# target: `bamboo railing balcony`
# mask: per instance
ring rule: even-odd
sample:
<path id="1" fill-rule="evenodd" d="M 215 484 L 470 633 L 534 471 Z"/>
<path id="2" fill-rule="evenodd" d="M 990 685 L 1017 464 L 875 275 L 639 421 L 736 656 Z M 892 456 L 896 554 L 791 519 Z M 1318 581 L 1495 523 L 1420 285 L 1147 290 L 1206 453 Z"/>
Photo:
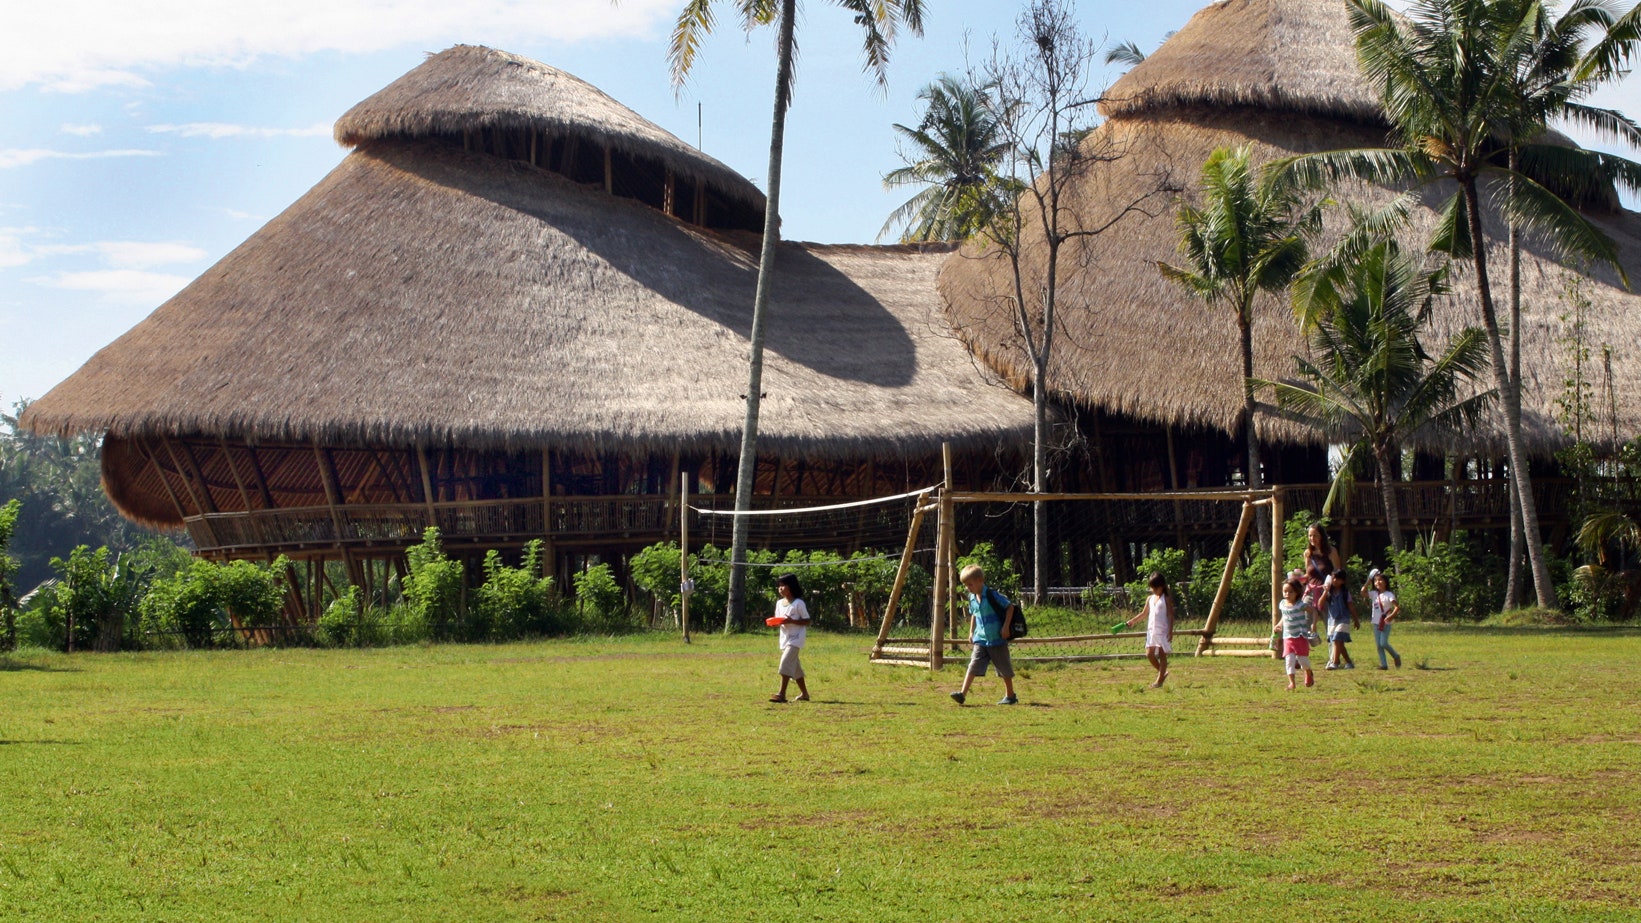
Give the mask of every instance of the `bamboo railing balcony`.
<path id="1" fill-rule="evenodd" d="M 354 504 L 268 509 L 187 517 L 184 522 L 198 550 L 216 557 L 348 548 L 393 550 L 416 543 L 429 525 L 436 525 L 449 545 L 515 544 L 543 536 L 555 543 L 590 546 L 602 544 L 638 545 L 677 538 L 677 497 L 621 495 L 401 504 Z M 1446 531 L 1470 528 L 1501 528 L 1508 525 L 1508 482 L 1502 480 L 1402 482 L 1394 487 L 1404 528 Z M 1182 532 L 1195 536 L 1229 534 L 1236 529 L 1238 509 L 1227 503 L 1159 500 L 1135 500 L 1089 508 L 1099 522 L 1082 523 L 1081 534 L 1119 536 L 1134 540 L 1164 539 Z M 870 507 L 840 512 L 832 526 L 841 542 L 892 543 L 904 538 L 904 518 Z M 1331 517 L 1337 528 L 1369 530 L 1385 528 L 1378 485 L 1356 484 L 1346 505 Z M 1565 522 L 1574 484 L 1565 478 L 1535 480 L 1541 518 L 1548 526 Z M 1321 511 L 1330 487 L 1326 484 L 1287 485 L 1287 509 Z M 729 541 L 729 518 L 692 516 L 691 532 L 697 543 Z M 832 503 L 851 498 L 817 497 L 759 498 L 758 508 L 789 508 Z M 775 537 L 779 525 L 758 519 L 754 541 Z M 732 499 L 721 495 L 691 499 L 693 504 L 729 508 Z"/>

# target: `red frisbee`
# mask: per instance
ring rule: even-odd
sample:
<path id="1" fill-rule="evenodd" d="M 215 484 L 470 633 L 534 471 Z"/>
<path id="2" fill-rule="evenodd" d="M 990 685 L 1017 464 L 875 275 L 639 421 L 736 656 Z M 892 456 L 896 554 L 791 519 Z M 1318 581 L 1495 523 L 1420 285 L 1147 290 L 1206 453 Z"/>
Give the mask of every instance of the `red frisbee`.
<path id="1" fill-rule="evenodd" d="M 767 626 L 778 626 L 783 624 L 787 620 L 778 616 L 773 616 L 766 619 L 765 621 Z"/>

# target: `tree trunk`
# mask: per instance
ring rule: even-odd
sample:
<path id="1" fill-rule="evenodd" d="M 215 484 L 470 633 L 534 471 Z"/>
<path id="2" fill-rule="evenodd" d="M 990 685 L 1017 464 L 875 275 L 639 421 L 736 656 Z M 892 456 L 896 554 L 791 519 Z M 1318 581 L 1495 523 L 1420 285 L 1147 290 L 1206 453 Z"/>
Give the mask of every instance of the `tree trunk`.
<path id="1" fill-rule="evenodd" d="M 1509 331 L 1510 339 L 1509 374 L 1511 391 L 1514 397 L 1516 416 L 1512 425 L 1519 431 L 1520 426 L 1521 370 L 1521 261 L 1520 228 L 1512 221 L 1509 230 L 1510 262 L 1510 314 Z M 1522 604 L 1523 576 L 1521 565 L 1526 556 L 1526 532 L 1522 525 L 1520 499 L 1512 480 L 1509 494 L 1510 506 L 1510 540 L 1506 590 L 1503 608 L 1507 610 L 1519 608 Z M 1509 169 L 1514 173 L 1518 168 L 1518 153 L 1513 147 L 1510 152 Z"/>
<path id="2" fill-rule="evenodd" d="M 1253 368 L 1251 325 L 1251 305 L 1244 305 L 1238 316 L 1242 365 L 1242 383 L 1244 398 L 1245 435 L 1247 446 L 1247 484 L 1252 490 L 1264 487 L 1261 469 L 1261 460 L 1255 421 L 1255 392 L 1252 384 Z M 1262 548 L 1271 550 L 1271 528 L 1267 507 L 1260 507 L 1257 514 L 1256 529 Z"/>
<path id="3" fill-rule="evenodd" d="M 779 205 L 785 124 L 791 81 L 796 0 L 782 0 L 778 45 L 778 61 L 770 147 L 766 212 L 750 334 L 747 404 L 737 475 L 735 511 L 742 514 L 750 510 L 755 484 L 765 322 L 779 235 Z M 734 519 L 732 534 L 731 567 L 725 625 L 726 633 L 745 622 L 746 552 L 748 541 L 748 516 L 737 515 Z"/>
<path id="4" fill-rule="evenodd" d="M 1376 446 L 1373 451 L 1378 470 L 1378 479 L 1392 548 L 1399 552 L 1405 549 L 1405 541 L 1400 522 L 1399 509 L 1396 493 L 1396 481 L 1393 460 L 1400 461 L 1399 453 L 1393 454 L 1388 446 Z"/>
<path id="5" fill-rule="evenodd" d="M 1479 297 L 1490 349 L 1495 385 L 1505 402 L 1506 438 L 1509 457 L 1511 483 L 1518 494 L 1529 560 L 1539 606 L 1546 609 L 1558 609 L 1555 589 L 1550 577 L 1541 540 L 1541 528 L 1532 489 L 1527 457 L 1520 432 L 1520 395 L 1511 389 L 1510 374 L 1488 278 L 1486 240 L 1483 235 L 1477 182 L 1472 176 L 1461 183 L 1473 245 L 1473 258 Z"/>
<path id="6" fill-rule="evenodd" d="M 1033 387 L 1034 423 L 1033 468 L 1032 491 L 1036 493 L 1047 492 L 1047 454 L 1046 450 L 1048 401 L 1042 382 L 1044 377 L 1043 362 L 1034 365 L 1037 380 Z M 1048 571 L 1048 504 L 1042 500 L 1033 503 L 1034 534 L 1033 539 L 1033 586 L 1036 605 L 1043 605 L 1047 597 Z"/>

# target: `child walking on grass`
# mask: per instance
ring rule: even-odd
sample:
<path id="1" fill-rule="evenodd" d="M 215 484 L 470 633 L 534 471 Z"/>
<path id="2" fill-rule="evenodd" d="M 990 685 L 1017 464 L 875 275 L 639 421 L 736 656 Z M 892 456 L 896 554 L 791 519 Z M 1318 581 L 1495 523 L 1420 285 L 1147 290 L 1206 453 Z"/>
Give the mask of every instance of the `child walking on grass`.
<path id="1" fill-rule="evenodd" d="M 1389 644 L 1389 636 L 1392 624 L 1401 611 L 1395 595 L 1390 589 L 1388 573 L 1376 573 L 1371 582 L 1372 588 L 1369 595 L 1371 609 L 1370 615 L 1379 662 L 1378 670 L 1388 670 L 1386 659 L 1387 653 L 1399 669 L 1402 665 L 1400 655 Z"/>
<path id="2" fill-rule="evenodd" d="M 1145 608 L 1126 623 L 1130 627 L 1142 617 L 1147 619 L 1145 650 L 1148 660 L 1157 671 L 1157 677 L 1149 688 L 1161 688 L 1168 674 L 1168 657 L 1171 652 L 1171 643 L 1174 631 L 1174 606 L 1172 593 L 1163 574 L 1155 571 L 1148 581 L 1150 591 Z"/>
<path id="3" fill-rule="evenodd" d="M 780 598 L 776 605 L 774 618 L 768 621 L 779 626 L 780 661 L 779 665 L 780 683 L 779 691 L 769 698 L 772 703 L 784 703 L 788 701 L 787 694 L 789 682 L 795 680 L 799 689 L 798 701 L 806 701 L 810 698 L 805 681 L 805 674 L 800 662 L 800 653 L 805 643 L 810 616 L 803 598 L 803 591 L 796 575 L 789 573 L 777 578 L 777 588 Z"/>
<path id="4" fill-rule="evenodd" d="M 1309 687 L 1314 685 L 1314 677 L 1309 658 L 1309 636 L 1314 630 L 1317 612 L 1303 597 L 1305 586 L 1300 580 L 1291 580 L 1283 585 L 1283 599 L 1277 614 L 1283 637 L 1283 651 L 1288 680 L 1287 687 L 1289 691 L 1295 690 L 1295 675 L 1302 669 L 1304 674 L 1304 684 Z"/>
<path id="5" fill-rule="evenodd" d="M 1323 593 L 1320 609 L 1326 614 L 1328 634 L 1327 639 L 1330 644 L 1330 656 L 1325 669 L 1354 669 L 1354 663 L 1345 646 L 1351 641 L 1351 628 L 1360 628 L 1360 621 L 1353 604 L 1345 572 L 1339 569 L 1331 575 Z"/>
<path id="6" fill-rule="evenodd" d="M 975 564 L 962 569 L 960 577 L 969 594 L 970 634 L 972 645 L 971 659 L 960 690 L 950 694 L 952 699 L 962 706 L 975 678 L 986 674 L 988 665 L 994 666 L 1005 687 L 1006 694 L 998 705 L 1013 705 L 1018 703 L 1013 684 L 1014 673 L 1010 659 L 1008 643 L 1016 608 L 1006 597 L 986 585 L 984 570 Z"/>

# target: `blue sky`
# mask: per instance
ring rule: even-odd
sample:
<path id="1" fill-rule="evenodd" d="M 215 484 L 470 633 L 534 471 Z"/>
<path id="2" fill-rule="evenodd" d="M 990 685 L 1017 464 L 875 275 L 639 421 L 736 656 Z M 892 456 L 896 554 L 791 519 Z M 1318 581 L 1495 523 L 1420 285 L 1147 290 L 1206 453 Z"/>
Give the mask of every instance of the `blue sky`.
<path id="1" fill-rule="evenodd" d="M 696 103 L 704 108 L 704 149 L 762 185 L 766 167 L 773 61 L 771 34 L 744 35 L 726 13 L 687 86 L 675 95 L 665 64 L 666 35 L 683 0 L 462 0 L 285 0 L 271 5 L 228 0 L 79 0 L 73 4 L 9 3 L 0 18 L 0 235 L 0 402 L 40 395 L 219 259 L 322 178 L 347 153 L 330 139 L 330 125 L 346 109 L 420 63 L 424 54 L 458 43 L 485 44 L 534 57 L 577 74 L 687 141 L 696 141 Z M 926 37 L 906 37 L 897 48 L 886 93 L 860 72 L 856 29 L 847 15 L 826 0 L 808 0 L 800 26 L 797 94 L 788 126 L 784 220 L 788 237 L 831 242 L 870 242 L 888 213 L 911 191 L 884 192 L 880 176 L 900 163 L 891 124 L 915 120 L 917 90 L 941 70 L 962 70 L 966 53 L 983 58 L 994 36 L 1009 37 L 1019 5 L 1015 0 L 929 0 Z M 1185 22 L 1203 0 L 1080 1 L 1080 14 L 1091 37 L 1134 41 L 1148 51 Z M 1627 86 L 1606 103 L 1630 110 Z"/>

